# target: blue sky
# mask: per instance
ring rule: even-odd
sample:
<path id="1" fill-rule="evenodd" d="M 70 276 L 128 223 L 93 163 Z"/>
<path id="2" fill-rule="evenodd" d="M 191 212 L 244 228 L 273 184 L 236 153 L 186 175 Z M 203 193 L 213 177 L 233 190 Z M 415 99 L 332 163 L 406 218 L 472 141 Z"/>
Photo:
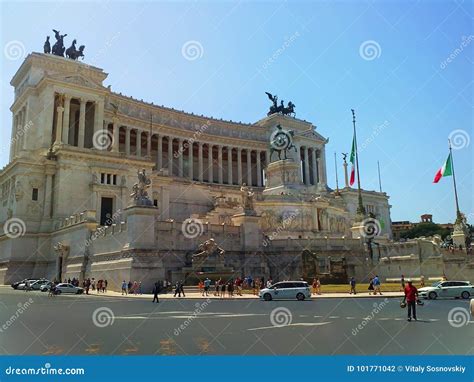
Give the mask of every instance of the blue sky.
<path id="1" fill-rule="evenodd" d="M 340 153 L 349 151 L 352 137 L 351 108 L 356 109 L 362 186 L 371 190 L 378 189 L 377 160 L 380 161 L 383 189 L 391 196 L 392 220 L 418 220 L 422 213 L 432 213 L 436 222 L 453 222 L 455 215 L 452 182 L 449 177 L 434 185 L 431 180 L 448 155 L 447 140 L 450 135 L 455 144 L 454 156 L 461 210 L 474 222 L 473 196 L 473 62 L 474 58 L 473 1 L 445 1 L 237 2 L 49 2 L 1 2 L 1 42 L 3 54 L 0 64 L 1 77 L 0 124 L 0 166 L 7 164 L 11 121 L 9 109 L 13 99 L 13 90 L 8 83 L 26 55 L 33 50 L 41 52 L 46 34 L 54 41 L 52 27 L 68 34 L 65 40 L 66 46 L 75 38 L 85 46 L 86 62 L 102 68 L 110 74 L 106 82 L 115 91 L 154 103 L 220 118 L 253 123 L 265 116 L 269 105 L 265 91 L 278 94 L 279 98 L 296 104 L 297 117 L 313 122 L 321 134 L 330 138 L 327 150 L 329 184 L 335 188 L 334 151 L 338 159 L 340 184 L 343 177 Z"/>

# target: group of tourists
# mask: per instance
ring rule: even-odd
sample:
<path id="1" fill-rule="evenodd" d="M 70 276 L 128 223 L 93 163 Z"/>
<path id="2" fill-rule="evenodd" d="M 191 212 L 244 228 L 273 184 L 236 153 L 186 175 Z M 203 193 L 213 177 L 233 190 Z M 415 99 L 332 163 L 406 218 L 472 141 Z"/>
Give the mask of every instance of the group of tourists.
<path id="1" fill-rule="evenodd" d="M 88 278 L 84 280 L 83 279 L 82 286 L 84 289 L 86 294 L 89 294 L 89 291 L 95 291 L 98 293 L 103 292 L 101 293 L 105 293 L 107 290 L 108 282 L 106 279 L 104 280 L 101 279 L 96 281 L 95 278 Z M 73 285 L 78 286 L 78 285 L 73 284 Z"/>
<path id="2" fill-rule="evenodd" d="M 129 281 L 128 283 L 124 280 L 123 280 L 121 285 L 121 289 L 122 295 L 126 295 L 130 294 L 137 295 L 142 295 L 142 284 L 140 280 L 140 282 L 134 281 L 135 282 Z"/>
<path id="3" fill-rule="evenodd" d="M 242 296 L 244 290 L 250 291 L 251 289 L 253 295 L 258 295 L 261 288 L 264 287 L 269 287 L 274 283 L 270 278 L 265 285 L 264 277 L 254 278 L 252 276 L 242 277 L 238 277 L 234 279 L 226 280 L 219 279 L 215 281 L 213 285 L 211 280 L 207 278 L 198 282 L 199 293 L 203 296 L 209 296 L 213 288 L 213 295 L 223 298 L 226 297 L 234 297 L 234 295 Z"/>

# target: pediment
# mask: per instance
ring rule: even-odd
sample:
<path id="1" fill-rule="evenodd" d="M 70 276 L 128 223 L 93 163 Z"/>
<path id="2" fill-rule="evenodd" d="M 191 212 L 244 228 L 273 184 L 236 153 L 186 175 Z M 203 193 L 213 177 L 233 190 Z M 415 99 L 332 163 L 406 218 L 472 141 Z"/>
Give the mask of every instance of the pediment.
<path id="1" fill-rule="evenodd" d="M 49 78 L 54 80 L 57 81 L 81 86 L 86 87 L 97 89 L 103 89 L 102 85 L 95 82 L 86 77 L 82 76 L 84 75 L 73 73 L 75 74 L 64 75 L 66 74 L 48 76 Z"/>

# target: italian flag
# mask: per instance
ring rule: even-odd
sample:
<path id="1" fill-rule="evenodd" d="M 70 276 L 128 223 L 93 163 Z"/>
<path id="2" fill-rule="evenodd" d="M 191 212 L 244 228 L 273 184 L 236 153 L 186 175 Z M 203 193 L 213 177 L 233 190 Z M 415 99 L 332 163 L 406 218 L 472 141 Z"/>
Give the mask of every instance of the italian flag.
<path id="1" fill-rule="evenodd" d="M 433 183 L 438 183 L 439 181 L 442 177 L 451 176 L 453 172 L 452 171 L 452 161 L 451 152 L 443 165 L 437 172 L 434 178 Z"/>
<path id="2" fill-rule="evenodd" d="M 353 139 L 350 157 L 351 167 L 350 182 L 350 186 L 352 186 L 354 184 L 355 180 L 355 157 L 356 153 L 355 152 L 356 148 L 355 137 L 354 135 Z"/>

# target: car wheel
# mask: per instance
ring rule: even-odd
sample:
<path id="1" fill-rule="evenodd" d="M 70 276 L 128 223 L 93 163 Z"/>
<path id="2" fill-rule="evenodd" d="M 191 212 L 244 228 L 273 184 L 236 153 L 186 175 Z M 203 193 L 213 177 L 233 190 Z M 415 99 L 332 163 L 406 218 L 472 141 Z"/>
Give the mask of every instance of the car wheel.
<path id="1" fill-rule="evenodd" d="M 296 296 L 296 297 L 298 301 L 302 301 L 306 298 L 305 297 L 303 293 L 298 293 Z"/>
<path id="2" fill-rule="evenodd" d="M 464 299 L 468 299 L 470 297 L 470 293 L 467 291 L 463 291 L 461 295 L 462 298 Z"/>
<path id="3" fill-rule="evenodd" d="M 434 299 L 433 300 L 437 298 L 437 296 L 436 292 L 431 292 L 428 294 L 428 298 L 430 299 Z"/>
<path id="4" fill-rule="evenodd" d="M 58 295 L 59 295 L 63 292 L 60 290 L 58 290 L 54 292 Z"/>
<path id="5" fill-rule="evenodd" d="M 265 301 L 271 301 L 272 299 L 272 297 L 270 293 L 265 293 L 263 297 Z"/>

